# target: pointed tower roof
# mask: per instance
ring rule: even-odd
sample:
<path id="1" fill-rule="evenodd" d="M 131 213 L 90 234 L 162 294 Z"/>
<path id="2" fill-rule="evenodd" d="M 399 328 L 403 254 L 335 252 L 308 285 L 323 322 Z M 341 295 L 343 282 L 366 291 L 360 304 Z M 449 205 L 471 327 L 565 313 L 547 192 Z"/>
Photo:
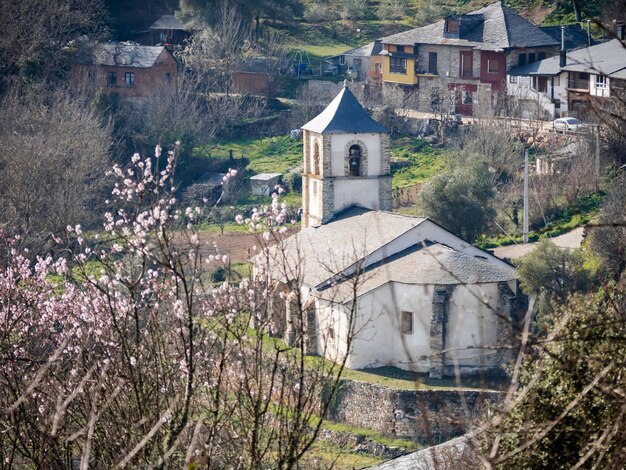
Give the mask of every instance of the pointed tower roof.
<path id="1" fill-rule="evenodd" d="M 349 89 L 345 83 L 344 88 L 325 109 L 322 113 L 304 125 L 301 129 L 323 134 L 366 133 L 388 133 L 388 130 L 372 118 L 364 109 Z"/>

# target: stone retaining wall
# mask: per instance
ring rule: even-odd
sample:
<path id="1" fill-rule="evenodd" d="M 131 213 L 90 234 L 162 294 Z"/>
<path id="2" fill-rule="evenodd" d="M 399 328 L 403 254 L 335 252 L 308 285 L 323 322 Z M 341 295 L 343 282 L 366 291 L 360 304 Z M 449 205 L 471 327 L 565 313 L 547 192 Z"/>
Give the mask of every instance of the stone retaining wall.
<path id="1" fill-rule="evenodd" d="M 496 391 L 446 390 L 395 390 L 369 383 L 344 380 L 327 417 L 332 420 L 355 426 L 370 428 L 386 436 L 409 439 L 421 442 L 438 443 L 467 432 L 481 415 L 487 404 L 499 401 L 501 394 Z"/>

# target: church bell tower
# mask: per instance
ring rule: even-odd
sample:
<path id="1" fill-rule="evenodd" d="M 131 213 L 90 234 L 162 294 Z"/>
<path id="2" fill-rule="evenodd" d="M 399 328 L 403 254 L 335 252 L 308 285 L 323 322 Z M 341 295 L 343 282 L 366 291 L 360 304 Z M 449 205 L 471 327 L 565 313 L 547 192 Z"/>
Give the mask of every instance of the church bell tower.
<path id="1" fill-rule="evenodd" d="M 330 221 L 335 215 L 352 206 L 359 206 L 367 209 L 392 211 L 392 204 L 389 141 L 389 131 L 369 116 L 344 82 L 344 87 L 323 112 L 302 127 L 303 133 L 304 165 L 302 187 L 303 204 L 302 219 L 302 228 L 324 224 Z"/>

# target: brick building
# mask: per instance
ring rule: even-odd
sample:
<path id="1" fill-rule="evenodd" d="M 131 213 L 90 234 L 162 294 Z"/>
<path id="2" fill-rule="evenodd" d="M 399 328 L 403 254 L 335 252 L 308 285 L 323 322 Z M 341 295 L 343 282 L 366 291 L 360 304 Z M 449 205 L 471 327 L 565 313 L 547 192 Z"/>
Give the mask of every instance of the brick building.
<path id="1" fill-rule="evenodd" d="M 87 81 L 93 83 L 99 88 L 121 96 L 138 98 L 150 96 L 157 90 L 170 89 L 175 89 L 177 77 L 177 67 L 175 59 L 165 47 L 159 46 L 146 46 L 124 43 L 96 44 L 88 54 L 82 54 L 72 66 L 71 77 L 73 82 Z"/>

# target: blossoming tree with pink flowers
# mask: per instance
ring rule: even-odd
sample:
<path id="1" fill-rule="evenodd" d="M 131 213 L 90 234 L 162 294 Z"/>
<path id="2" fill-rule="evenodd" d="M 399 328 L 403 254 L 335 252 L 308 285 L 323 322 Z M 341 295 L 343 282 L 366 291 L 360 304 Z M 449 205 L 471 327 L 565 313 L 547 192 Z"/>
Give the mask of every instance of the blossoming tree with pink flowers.
<path id="1" fill-rule="evenodd" d="M 186 464 L 212 468 L 293 468 L 316 440 L 323 419 L 338 386 L 343 364 L 309 365 L 305 360 L 304 335 L 290 347 L 272 335 L 269 276 L 258 275 L 234 285 L 227 282 L 217 286 L 209 281 L 208 271 L 228 262 L 228 256 L 203 245 L 195 227 L 203 209 L 179 207 L 173 177 L 175 162 L 174 150 L 163 156 L 159 145 L 153 158 L 134 155 L 128 168 L 114 166 L 111 171 L 114 184 L 101 231 L 84 233 L 80 225 L 68 226 L 66 240 L 56 239 L 58 257 L 23 253 L 17 240 L 4 238 L 4 262 L 0 275 L 0 468 L 85 468 L 140 467 L 179 468 Z M 269 208 L 255 210 L 248 220 L 237 216 L 237 222 L 247 223 L 258 236 L 258 254 L 269 255 L 268 244 L 279 243 L 286 221 L 286 208 L 275 195 Z"/>

